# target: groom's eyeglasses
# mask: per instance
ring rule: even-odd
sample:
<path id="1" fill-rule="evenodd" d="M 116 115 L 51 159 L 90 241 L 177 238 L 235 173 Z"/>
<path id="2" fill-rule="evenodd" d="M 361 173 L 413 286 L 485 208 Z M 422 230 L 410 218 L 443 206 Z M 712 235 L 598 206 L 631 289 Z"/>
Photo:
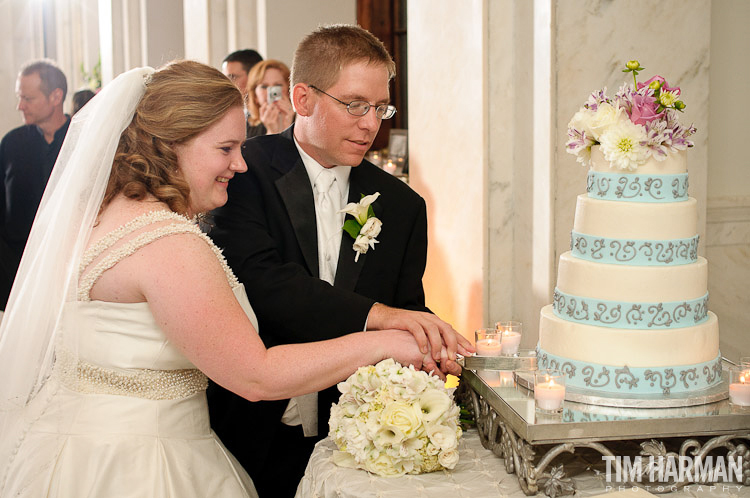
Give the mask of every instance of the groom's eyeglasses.
<path id="1" fill-rule="evenodd" d="M 344 102 L 322 90 L 312 85 L 307 85 L 311 88 L 328 96 L 341 104 L 346 106 L 348 112 L 352 115 L 359 117 L 366 115 L 369 111 L 371 107 L 375 108 L 376 117 L 380 119 L 390 119 L 396 114 L 396 108 L 392 105 L 382 104 L 376 106 L 365 101 L 355 100 L 348 103 Z"/>

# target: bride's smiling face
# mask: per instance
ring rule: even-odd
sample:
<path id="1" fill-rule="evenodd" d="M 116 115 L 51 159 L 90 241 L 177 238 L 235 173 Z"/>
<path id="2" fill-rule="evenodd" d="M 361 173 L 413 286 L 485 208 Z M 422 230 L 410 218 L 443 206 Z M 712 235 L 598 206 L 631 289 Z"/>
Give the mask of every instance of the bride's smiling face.
<path id="1" fill-rule="evenodd" d="M 247 167 L 241 154 L 241 147 L 245 139 L 246 132 L 244 110 L 240 107 L 233 107 L 217 122 L 187 142 L 176 146 L 175 150 L 180 168 L 190 188 L 190 215 L 209 211 L 226 203 L 228 182 L 235 174 L 246 171 Z"/>

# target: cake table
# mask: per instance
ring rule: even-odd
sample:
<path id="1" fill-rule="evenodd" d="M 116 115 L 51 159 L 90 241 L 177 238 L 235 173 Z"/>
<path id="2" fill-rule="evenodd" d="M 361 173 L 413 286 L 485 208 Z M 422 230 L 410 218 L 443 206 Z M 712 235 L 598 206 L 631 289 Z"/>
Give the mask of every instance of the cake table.
<path id="1" fill-rule="evenodd" d="M 559 462 L 577 452 L 595 453 L 601 464 L 602 456 L 645 455 L 665 455 L 670 450 L 681 456 L 744 454 L 746 460 L 750 455 L 750 407 L 738 407 L 719 396 L 720 401 L 692 406 L 650 408 L 599 406 L 565 400 L 561 415 L 548 415 L 535 412 L 533 392 L 523 386 L 523 370 L 535 368 L 535 357 L 527 351 L 518 358 L 465 358 L 461 397 L 473 410 L 480 438 L 484 447 L 503 459 L 506 471 L 516 475 L 522 491 L 528 496 L 543 492 L 551 497 L 576 492 L 576 480 L 566 473 L 565 464 Z M 699 482 L 659 482 L 650 484 L 644 481 L 639 484 L 652 493 L 665 493 Z M 744 465 L 742 483 L 731 483 L 743 487 L 746 494 L 750 489 L 750 465 Z M 619 483 L 612 483 L 616 490 Z"/>

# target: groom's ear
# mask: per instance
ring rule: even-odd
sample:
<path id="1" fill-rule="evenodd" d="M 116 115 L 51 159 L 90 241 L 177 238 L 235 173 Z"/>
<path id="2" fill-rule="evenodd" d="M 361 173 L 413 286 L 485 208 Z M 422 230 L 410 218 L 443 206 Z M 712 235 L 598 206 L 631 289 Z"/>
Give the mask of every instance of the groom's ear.
<path id="1" fill-rule="evenodd" d="M 313 95 L 314 91 L 310 86 L 304 83 L 297 83 L 292 89 L 291 95 L 292 97 L 292 102 L 295 112 L 300 116 L 310 116 L 314 110 L 315 104 L 315 95 Z"/>

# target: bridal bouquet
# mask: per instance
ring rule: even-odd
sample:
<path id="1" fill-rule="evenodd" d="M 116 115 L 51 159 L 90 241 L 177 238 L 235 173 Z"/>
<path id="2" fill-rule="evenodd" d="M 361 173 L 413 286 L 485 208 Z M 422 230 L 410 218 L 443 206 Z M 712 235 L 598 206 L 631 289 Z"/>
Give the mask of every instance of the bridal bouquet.
<path id="1" fill-rule="evenodd" d="M 388 358 L 373 366 L 361 367 L 338 387 L 342 394 L 338 403 L 332 406 L 328 433 L 341 451 L 334 451 L 333 460 L 339 466 L 362 469 L 385 477 L 431 472 L 444 468 L 453 469 L 458 461 L 458 441 L 462 432 L 459 423 L 459 409 L 453 400 L 453 389 L 446 389 L 441 380 L 422 371 L 416 371 L 413 366 L 405 367 Z"/>
<path id="2" fill-rule="evenodd" d="M 584 105 L 573 117 L 568 125 L 567 152 L 577 156 L 577 161 L 589 165 L 592 146 L 599 144 L 606 160 L 619 169 L 633 171 L 651 157 L 663 161 L 669 152 L 683 150 L 694 145 L 688 138 L 697 131 L 692 125 L 686 128 L 678 123 L 677 112 L 682 112 L 685 106 L 681 98 L 680 87 L 671 87 L 663 77 L 655 76 L 645 82 L 638 83 L 636 77 L 643 69 L 637 61 L 629 61 L 623 72 L 633 72 L 634 87 L 624 84 L 613 98 L 606 96 L 606 88 L 592 94 Z"/>

